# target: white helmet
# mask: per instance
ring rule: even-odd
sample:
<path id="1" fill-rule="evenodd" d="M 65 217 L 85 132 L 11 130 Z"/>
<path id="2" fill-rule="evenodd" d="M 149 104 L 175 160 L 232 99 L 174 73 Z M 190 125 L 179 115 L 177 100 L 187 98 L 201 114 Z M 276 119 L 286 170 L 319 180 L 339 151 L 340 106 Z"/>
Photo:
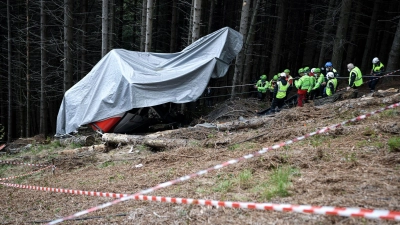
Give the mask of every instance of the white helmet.
<path id="1" fill-rule="evenodd" d="M 376 63 L 380 62 L 379 61 L 378 57 L 374 57 L 376 58 L 373 58 L 372 63 L 376 64 Z"/>
<path id="2" fill-rule="evenodd" d="M 326 78 L 329 79 L 334 78 L 334 73 L 333 72 L 329 72 L 326 74 Z"/>
<path id="3" fill-rule="evenodd" d="M 283 73 L 280 73 L 280 77 L 286 77 L 286 73 L 285 72 L 281 72 Z"/>
<path id="4" fill-rule="evenodd" d="M 314 73 L 315 68 L 312 68 L 310 72 L 313 73 Z"/>

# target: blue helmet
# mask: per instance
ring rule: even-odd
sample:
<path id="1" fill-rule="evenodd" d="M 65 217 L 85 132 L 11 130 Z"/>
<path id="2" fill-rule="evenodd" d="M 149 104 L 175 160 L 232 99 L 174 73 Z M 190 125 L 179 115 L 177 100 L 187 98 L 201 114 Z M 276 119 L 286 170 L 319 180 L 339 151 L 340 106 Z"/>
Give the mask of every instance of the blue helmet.
<path id="1" fill-rule="evenodd" d="M 327 62 L 325 65 L 325 67 L 332 67 L 333 66 L 331 62 Z"/>

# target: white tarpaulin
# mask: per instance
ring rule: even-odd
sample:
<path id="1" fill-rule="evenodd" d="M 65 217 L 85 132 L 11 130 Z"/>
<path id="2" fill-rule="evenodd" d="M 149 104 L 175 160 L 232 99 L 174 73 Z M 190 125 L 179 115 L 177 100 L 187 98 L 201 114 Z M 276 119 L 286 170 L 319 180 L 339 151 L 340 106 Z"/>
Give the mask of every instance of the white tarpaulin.
<path id="1" fill-rule="evenodd" d="M 201 96 L 211 77 L 216 78 L 224 76 L 229 68 L 229 64 L 236 56 L 242 48 L 243 39 L 240 33 L 230 28 L 225 27 L 198 40 L 179 53 L 162 53 L 138 52 L 119 49 L 112 50 L 99 61 L 88 74 L 65 93 L 58 115 L 56 135 L 62 135 L 76 131 L 79 126 L 111 117 L 132 109 L 158 105 L 170 102 L 175 103 L 184 103 L 194 101 Z"/>

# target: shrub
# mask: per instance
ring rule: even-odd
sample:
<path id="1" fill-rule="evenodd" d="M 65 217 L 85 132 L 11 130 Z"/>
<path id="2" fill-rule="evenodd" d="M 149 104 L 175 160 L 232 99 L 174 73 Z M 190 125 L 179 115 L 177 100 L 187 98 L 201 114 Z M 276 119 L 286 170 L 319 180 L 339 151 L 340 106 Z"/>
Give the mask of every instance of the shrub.
<path id="1" fill-rule="evenodd" d="M 393 152 L 400 152 L 400 137 L 393 137 L 388 140 L 389 150 Z"/>

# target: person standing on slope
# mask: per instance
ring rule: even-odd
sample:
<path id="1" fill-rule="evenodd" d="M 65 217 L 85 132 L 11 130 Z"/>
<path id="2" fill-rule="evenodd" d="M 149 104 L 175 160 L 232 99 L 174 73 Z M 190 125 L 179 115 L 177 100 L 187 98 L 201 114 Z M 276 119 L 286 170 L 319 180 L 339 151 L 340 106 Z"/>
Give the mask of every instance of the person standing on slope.
<path id="1" fill-rule="evenodd" d="M 347 88 L 348 91 L 351 87 L 353 90 L 353 94 L 352 98 L 357 98 L 358 93 L 358 89 L 363 83 L 362 74 L 361 70 L 352 63 L 347 64 L 347 68 L 349 72 L 349 85 Z"/>
<path id="2" fill-rule="evenodd" d="M 385 68 L 382 62 L 376 57 L 372 59 L 373 67 L 371 71 L 371 75 L 375 77 L 373 77 L 371 78 L 369 84 L 370 91 L 371 93 L 375 91 L 375 87 L 379 80 L 380 79 L 376 76 L 381 76 L 382 74 L 385 70 Z"/>
<path id="3" fill-rule="evenodd" d="M 332 96 L 336 91 L 337 87 L 337 79 L 335 77 L 333 72 L 328 72 L 326 76 L 326 77 L 328 81 L 325 88 L 324 89 L 324 97 L 328 96 Z"/>
<path id="4" fill-rule="evenodd" d="M 307 93 L 310 91 L 311 87 L 311 80 L 307 72 L 306 72 L 305 73 L 303 68 L 302 72 L 301 74 L 299 69 L 300 76 L 300 79 L 295 81 L 295 85 L 298 90 L 297 95 L 298 93 L 298 102 L 297 106 L 299 107 L 303 107 L 304 103 L 305 102 Z M 309 70 L 305 70 L 307 71 Z"/>

